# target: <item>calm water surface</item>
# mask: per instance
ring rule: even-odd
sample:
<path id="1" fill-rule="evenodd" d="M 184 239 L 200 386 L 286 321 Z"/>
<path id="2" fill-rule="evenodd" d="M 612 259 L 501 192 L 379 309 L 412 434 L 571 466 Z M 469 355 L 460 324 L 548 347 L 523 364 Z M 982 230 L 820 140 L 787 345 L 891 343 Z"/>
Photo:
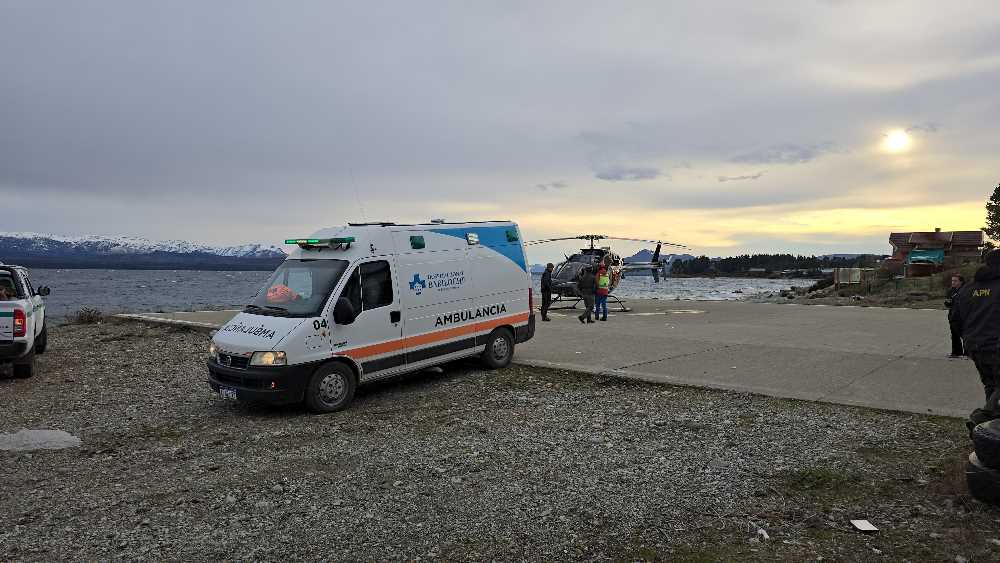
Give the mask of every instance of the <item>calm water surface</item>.
<path id="1" fill-rule="evenodd" d="M 107 313 L 199 310 L 242 307 L 263 285 L 271 273 L 258 271 L 216 272 L 210 271 L 33 269 L 31 273 L 35 286 L 45 285 L 52 288 L 52 293 L 46 300 L 49 316 L 59 318 L 85 307 L 95 308 Z M 756 294 L 776 292 L 794 285 L 810 285 L 814 280 L 778 280 L 722 278 L 665 278 L 656 284 L 651 277 L 631 277 L 623 280 L 615 293 L 623 298 L 648 298 L 692 300 L 740 300 Z M 537 291 L 540 276 L 533 276 Z"/>

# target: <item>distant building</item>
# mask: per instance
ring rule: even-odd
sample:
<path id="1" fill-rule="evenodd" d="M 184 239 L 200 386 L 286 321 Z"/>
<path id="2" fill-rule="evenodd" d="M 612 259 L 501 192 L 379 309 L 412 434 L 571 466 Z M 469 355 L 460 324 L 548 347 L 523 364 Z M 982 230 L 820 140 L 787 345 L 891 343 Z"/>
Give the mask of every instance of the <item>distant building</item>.
<path id="1" fill-rule="evenodd" d="M 901 271 L 908 276 L 924 276 L 946 268 L 959 266 L 966 263 L 979 261 L 984 243 L 984 234 L 981 230 L 971 231 L 942 231 L 938 228 L 931 232 L 913 232 L 891 233 L 889 239 L 893 252 L 892 256 L 885 261 L 885 265 L 892 270 Z"/>

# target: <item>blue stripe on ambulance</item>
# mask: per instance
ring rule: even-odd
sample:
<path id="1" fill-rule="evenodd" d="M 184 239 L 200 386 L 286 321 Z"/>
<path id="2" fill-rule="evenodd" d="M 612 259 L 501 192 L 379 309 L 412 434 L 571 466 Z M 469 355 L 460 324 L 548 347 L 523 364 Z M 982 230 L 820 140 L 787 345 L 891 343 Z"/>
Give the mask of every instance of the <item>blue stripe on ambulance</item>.
<path id="1" fill-rule="evenodd" d="M 507 231 L 516 230 L 513 225 L 492 227 L 479 227 L 436 229 L 432 229 L 428 231 L 440 234 L 465 239 L 468 233 L 475 233 L 479 238 L 479 245 L 489 248 L 511 260 L 527 273 L 526 259 L 520 241 L 510 242 L 507 237 Z"/>

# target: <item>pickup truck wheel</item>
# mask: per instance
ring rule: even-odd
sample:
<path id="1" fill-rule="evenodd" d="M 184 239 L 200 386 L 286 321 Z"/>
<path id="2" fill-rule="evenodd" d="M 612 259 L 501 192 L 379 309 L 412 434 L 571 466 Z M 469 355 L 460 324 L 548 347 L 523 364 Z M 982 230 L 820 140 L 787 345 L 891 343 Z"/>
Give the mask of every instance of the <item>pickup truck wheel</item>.
<path id="1" fill-rule="evenodd" d="M 985 503 L 996 504 L 1000 503 L 1000 471 L 986 467 L 974 452 L 969 457 L 965 470 L 968 488 L 971 496 Z"/>
<path id="2" fill-rule="evenodd" d="M 498 328 L 491 332 L 486 342 L 486 347 L 482 354 L 482 359 L 487 366 L 492 369 L 498 369 L 506 367 L 511 363 L 514 350 L 514 345 L 513 338 L 509 330 L 502 328 Z"/>
<path id="3" fill-rule="evenodd" d="M 995 419 L 976 425 L 973 430 L 972 435 L 976 455 L 981 463 L 985 466 L 994 469 L 1000 469 L 1000 419 Z"/>
<path id="4" fill-rule="evenodd" d="M 43 325 L 43 327 L 39 335 L 36 340 L 35 346 L 35 350 L 36 354 L 42 354 L 46 352 L 47 346 L 47 326 Z"/>
<path id="5" fill-rule="evenodd" d="M 327 413 L 342 410 L 348 406 L 352 400 L 356 389 L 356 379 L 352 370 L 341 362 L 332 362 L 319 367 L 313 375 L 306 389 L 304 401 L 307 407 L 315 413 Z"/>
<path id="6" fill-rule="evenodd" d="M 35 362 L 35 351 L 34 349 L 20 362 L 14 362 L 14 377 L 19 378 L 30 378 L 34 374 Z"/>

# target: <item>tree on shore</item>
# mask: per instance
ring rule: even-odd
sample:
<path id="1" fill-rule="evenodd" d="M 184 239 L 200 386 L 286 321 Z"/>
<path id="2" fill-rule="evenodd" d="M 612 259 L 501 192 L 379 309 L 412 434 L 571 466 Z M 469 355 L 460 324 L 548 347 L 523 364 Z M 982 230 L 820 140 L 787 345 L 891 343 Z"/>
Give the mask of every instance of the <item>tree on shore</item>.
<path id="1" fill-rule="evenodd" d="M 1000 184 L 998 184 L 986 204 L 986 225 L 983 229 L 988 238 L 994 241 L 1000 241 Z"/>

